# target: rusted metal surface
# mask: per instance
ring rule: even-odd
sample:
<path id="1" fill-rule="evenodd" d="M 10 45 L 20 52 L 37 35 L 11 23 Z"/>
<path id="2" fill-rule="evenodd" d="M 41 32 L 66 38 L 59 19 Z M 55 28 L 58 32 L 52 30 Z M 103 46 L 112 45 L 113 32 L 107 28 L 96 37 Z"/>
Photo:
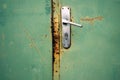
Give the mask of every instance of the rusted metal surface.
<path id="1" fill-rule="evenodd" d="M 52 40 L 53 46 L 52 44 L 53 50 L 53 80 L 59 80 L 60 78 L 60 30 L 59 23 L 60 21 L 59 16 L 60 18 L 59 13 L 60 13 L 59 8 L 59 0 L 51 0 L 52 9 L 51 13 L 52 11 L 51 15 L 52 14 L 51 18 L 52 16 L 51 20 L 52 28 L 51 26 L 52 30 Z"/>

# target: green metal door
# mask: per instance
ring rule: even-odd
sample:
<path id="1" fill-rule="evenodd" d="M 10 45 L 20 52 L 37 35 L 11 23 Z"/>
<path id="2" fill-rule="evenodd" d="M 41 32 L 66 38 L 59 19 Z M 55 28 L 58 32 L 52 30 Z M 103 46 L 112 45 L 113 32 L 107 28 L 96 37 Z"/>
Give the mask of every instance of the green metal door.
<path id="1" fill-rule="evenodd" d="M 120 8 L 120 0 L 60 0 L 60 6 L 69 6 L 71 9 L 71 18 L 73 22 L 80 23 L 83 25 L 83 28 L 79 28 L 74 26 L 71 26 L 71 47 L 68 49 L 61 48 L 60 61 L 60 80 L 120 80 Z"/>
<path id="2" fill-rule="evenodd" d="M 49 0 L 0 0 L 0 80 L 52 80 L 52 47 L 51 30 L 50 17 L 51 15 L 50 11 L 51 5 L 51 1 Z"/>
<path id="3" fill-rule="evenodd" d="M 119 29 L 120 25 L 119 23 L 120 13 L 119 9 L 120 5 L 120 0 L 50 0 L 0 0 L 0 80 L 57 80 L 119 80 L 120 78 L 120 39 L 119 37 L 120 33 Z M 63 6 L 69 6 L 71 9 L 71 20 L 77 23 L 81 23 L 84 27 L 80 29 L 80 28 L 71 25 L 71 47 L 68 49 L 64 49 L 61 42 L 62 38 L 60 9 Z M 51 34 L 51 27 L 52 29 L 52 37 Z M 50 23 L 50 22 L 52 22 L 52 27 Z M 52 6 L 49 4 L 52 3 Z"/>

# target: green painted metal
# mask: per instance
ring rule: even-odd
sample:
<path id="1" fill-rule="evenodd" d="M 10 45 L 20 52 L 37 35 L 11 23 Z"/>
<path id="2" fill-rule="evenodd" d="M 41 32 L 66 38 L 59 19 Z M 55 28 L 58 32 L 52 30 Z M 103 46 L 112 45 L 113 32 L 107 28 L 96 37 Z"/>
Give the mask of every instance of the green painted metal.
<path id="1" fill-rule="evenodd" d="M 51 28 L 50 21 L 50 8 L 51 8 L 50 4 L 51 4 L 50 0 L 0 0 L 0 80 L 52 80 L 52 48 L 51 31 L 50 26 Z"/>
<path id="2" fill-rule="evenodd" d="M 71 10 L 72 20 L 77 23 L 81 23 L 84 27 L 82 29 L 77 27 L 72 26 L 72 33 L 71 38 L 72 36 L 71 48 L 67 49 L 68 50 L 62 49 L 60 64 L 60 80 L 120 80 L 120 19 L 120 0 L 60 0 L 61 6 L 67 6 L 71 7 Z"/>

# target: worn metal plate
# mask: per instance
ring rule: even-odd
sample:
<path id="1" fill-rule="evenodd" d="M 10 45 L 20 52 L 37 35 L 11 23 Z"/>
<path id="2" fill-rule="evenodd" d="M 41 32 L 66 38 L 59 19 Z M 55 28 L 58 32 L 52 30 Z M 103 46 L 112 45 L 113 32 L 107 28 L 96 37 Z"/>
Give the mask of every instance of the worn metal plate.
<path id="1" fill-rule="evenodd" d="M 52 49 L 51 30 L 50 18 L 51 14 L 50 15 L 51 2 L 48 0 L 0 0 L 0 80 L 52 80 Z"/>
<path id="2" fill-rule="evenodd" d="M 60 0 L 61 7 L 62 6 L 69 6 L 71 9 L 71 13 L 72 21 L 79 23 L 81 23 L 84 27 L 81 29 L 74 27 L 71 28 L 72 33 L 71 35 L 72 39 L 71 42 L 71 46 L 68 50 L 62 49 L 61 52 L 62 52 L 60 56 L 60 80 L 120 80 L 120 35 L 120 10 L 119 11 L 120 5 L 120 0 L 75 0 Z"/>
<path id="3" fill-rule="evenodd" d="M 71 41 L 71 32 L 70 28 L 71 30 L 70 24 L 62 22 L 65 20 L 70 22 L 70 8 L 66 6 L 65 6 L 61 8 L 61 14 L 62 26 L 61 24 L 62 28 L 62 46 L 67 49 L 70 47 Z"/>

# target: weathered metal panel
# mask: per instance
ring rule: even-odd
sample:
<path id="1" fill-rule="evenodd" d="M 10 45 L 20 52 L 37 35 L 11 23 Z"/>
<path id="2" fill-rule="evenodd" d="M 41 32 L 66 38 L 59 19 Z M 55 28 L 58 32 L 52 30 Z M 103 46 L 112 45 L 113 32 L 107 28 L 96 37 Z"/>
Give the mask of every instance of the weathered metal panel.
<path id="1" fill-rule="evenodd" d="M 52 80 L 52 47 L 51 30 L 50 26 L 51 28 L 50 18 L 51 14 L 50 10 L 51 6 L 51 1 L 49 0 L 0 0 L 0 80 Z"/>
<path id="2" fill-rule="evenodd" d="M 72 27 L 72 33 L 71 38 L 72 36 L 71 48 L 70 48 L 66 50 L 62 48 L 61 58 L 60 63 L 60 80 L 120 80 L 120 19 L 120 0 L 60 0 L 61 6 L 67 6 L 71 7 L 71 11 L 72 19 L 73 22 L 81 23 L 83 26 L 83 28 L 81 29 L 77 27 Z"/>
<path id="3" fill-rule="evenodd" d="M 60 9 L 59 0 L 51 0 L 52 7 L 52 11 L 51 16 L 52 14 L 51 18 L 52 17 L 51 21 L 52 27 L 52 42 L 53 48 L 52 46 L 53 50 L 53 63 L 52 61 L 53 65 L 53 74 L 52 72 L 53 76 L 53 80 L 59 80 L 60 78 Z"/>

